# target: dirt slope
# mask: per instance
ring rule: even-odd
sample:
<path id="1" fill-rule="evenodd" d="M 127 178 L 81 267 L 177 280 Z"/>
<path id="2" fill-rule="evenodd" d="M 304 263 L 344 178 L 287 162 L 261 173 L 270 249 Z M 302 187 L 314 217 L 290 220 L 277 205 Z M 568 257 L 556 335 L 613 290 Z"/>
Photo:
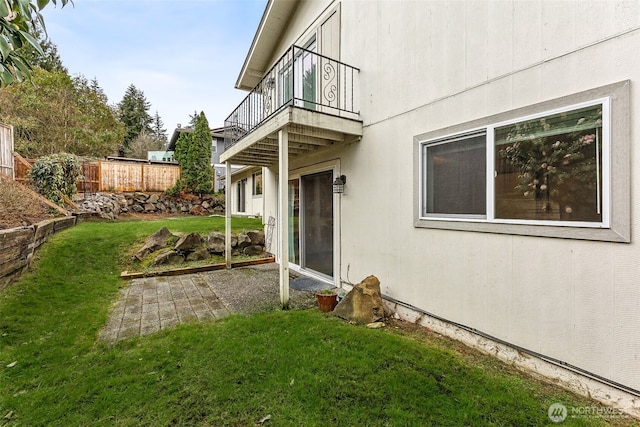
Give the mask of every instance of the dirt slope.
<path id="1" fill-rule="evenodd" d="M 0 229 L 19 227 L 25 223 L 28 225 L 60 215 L 57 211 L 51 209 L 37 198 L 24 190 L 22 186 L 10 180 L 0 178 Z"/>

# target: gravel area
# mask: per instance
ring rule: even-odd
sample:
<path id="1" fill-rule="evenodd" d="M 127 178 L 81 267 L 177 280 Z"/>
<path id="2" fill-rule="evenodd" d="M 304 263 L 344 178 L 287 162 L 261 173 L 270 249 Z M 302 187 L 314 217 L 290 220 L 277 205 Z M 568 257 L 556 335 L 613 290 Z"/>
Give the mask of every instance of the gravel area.
<path id="1" fill-rule="evenodd" d="M 272 263 L 255 266 L 201 273 L 201 275 L 216 294 L 234 312 L 247 314 L 276 309 L 280 307 L 279 280 L 279 272 L 277 264 Z M 295 309 L 314 307 L 316 304 L 314 292 L 301 291 L 289 288 L 290 308 Z M 290 274 L 290 280 L 298 276 Z"/>

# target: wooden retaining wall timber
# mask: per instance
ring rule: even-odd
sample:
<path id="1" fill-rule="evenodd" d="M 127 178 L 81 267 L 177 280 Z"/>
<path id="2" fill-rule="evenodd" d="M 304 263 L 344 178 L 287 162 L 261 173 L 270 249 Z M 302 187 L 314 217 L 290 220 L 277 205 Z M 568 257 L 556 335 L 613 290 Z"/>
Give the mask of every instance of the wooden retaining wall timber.
<path id="1" fill-rule="evenodd" d="M 38 248 L 53 234 L 68 228 L 76 224 L 76 217 L 64 217 L 43 221 L 27 228 L 16 228 L 5 230 L 0 230 L 0 290 L 9 286 L 29 265 Z"/>

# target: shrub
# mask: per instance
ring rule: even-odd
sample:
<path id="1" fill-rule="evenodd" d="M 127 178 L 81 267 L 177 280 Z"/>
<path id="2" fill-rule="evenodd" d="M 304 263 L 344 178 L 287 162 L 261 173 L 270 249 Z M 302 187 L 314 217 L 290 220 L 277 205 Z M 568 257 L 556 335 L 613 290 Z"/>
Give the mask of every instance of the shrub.
<path id="1" fill-rule="evenodd" d="M 77 191 L 76 183 L 81 177 L 81 166 L 76 156 L 71 154 L 61 153 L 40 158 L 33 166 L 28 175 L 36 191 L 55 203 L 61 205 L 63 204 L 63 195 L 71 199 Z"/>
<path id="2" fill-rule="evenodd" d="M 168 196 L 177 197 L 183 190 L 185 186 L 184 182 L 182 179 L 178 179 L 174 185 L 166 190 L 165 191 L 165 192 Z"/>

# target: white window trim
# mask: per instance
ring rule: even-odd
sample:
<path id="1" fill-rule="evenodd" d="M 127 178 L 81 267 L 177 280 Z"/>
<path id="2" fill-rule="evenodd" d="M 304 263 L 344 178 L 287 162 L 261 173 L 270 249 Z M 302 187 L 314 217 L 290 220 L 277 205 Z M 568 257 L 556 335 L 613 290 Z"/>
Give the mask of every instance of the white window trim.
<path id="1" fill-rule="evenodd" d="M 252 178 L 252 197 L 255 198 L 261 198 L 263 197 L 264 189 L 264 181 L 262 181 L 261 186 L 262 186 L 261 191 L 259 194 L 256 191 L 256 176 L 259 175 L 263 178 L 263 171 L 261 170 L 262 171 L 253 172 L 251 176 Z"/>
<path id="2" fill-rule="evenodd" d="M 630 189 L 629 80 L 606 86 L 512 111 L 444 129 L 414 136 L 414 178 L 419 183 L 414 190 L 414 226 L 418 228 L 430 228 L 563 238 L 622 242 L 630 242 Z M 496 127 L 598 104 L 603 105 L 602 209 L 602 222 L 585 222 L 509 219 L 495 218 L 494 206 L 495 190 L 494 186 L 495 156 L 494 131 Z M 487 206 L 486 216 L 478 216 L 423 214 L 424 180 L 424 148 L 430 142 L 437 141 L 486 129 L 487 149 Z"/>
<path id="3" fill-rule="evenodd" d="M 464 132 L 452 134 L 437 138 L 423 141 L 419 139 L 420 149 L 420 173 L 423 177 L 426 166 L 425 161 L 426 154 L 425 150 L 426 146 L 433 147 L 477 135 L 482 134 L 486 137 L 487 127 L 478 127 Z M 445 220 L 480 221 L 487 221 L 487 215 L 467 214 L 452 214 L 430 213 L 424 213 L 424 209 L 426 205 L 424 198 L 426 191 L 425 186 L 426 180 L 419 178 L 420 198 L 420 203 L 419 218 L 431 220 Z M 487 158 L 487 171 L 489 168 L 489 163 Z"/>

